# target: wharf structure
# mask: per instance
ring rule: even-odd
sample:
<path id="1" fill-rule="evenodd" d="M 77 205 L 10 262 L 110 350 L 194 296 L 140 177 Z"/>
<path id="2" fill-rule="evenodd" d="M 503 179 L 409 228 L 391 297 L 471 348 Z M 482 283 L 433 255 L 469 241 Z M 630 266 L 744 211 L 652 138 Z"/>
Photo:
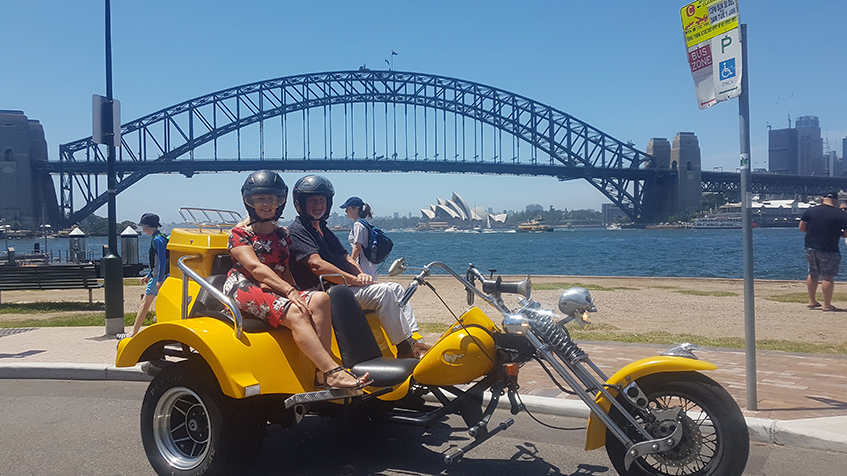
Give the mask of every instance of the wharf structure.
<path id="1" fill-rule="evenodd" d="M 760 200 L 754 199 L 751 204 L 752 212 L 752 221 L 762 227 L 797 227 L 804 212 L 816 204 L 797 200 Z M 721 214 L 734 214 L 740 216 L 741 212 L 741 202 L 737 203 L 729 203 L 720 207 Z"/>

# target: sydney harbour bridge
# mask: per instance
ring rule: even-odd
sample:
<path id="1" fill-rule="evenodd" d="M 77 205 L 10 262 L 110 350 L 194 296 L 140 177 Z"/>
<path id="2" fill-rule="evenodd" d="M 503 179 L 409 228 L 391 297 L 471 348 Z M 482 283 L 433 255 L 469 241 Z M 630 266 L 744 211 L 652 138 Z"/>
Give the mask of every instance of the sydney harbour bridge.
<path id="1" fill-rule="evenodd" d="M 652 156 L 560 110 L 512 92 L 469 81 L 429 74 L 363 70 L 296 75 L 246 84 L 192 99 L 123 124 L 116 162 L 118 194 L 150 174 L 179 173 L 189 177 L 202 172 L 240 172 L 266 168 L 281 171 L 336 171 L 421 172 L 545 176 L 566 180 L 585 179 L 636 222 L 660 221 L 673 211 L 666 207 L 678 172 L 674 167 L 656 167 Z M 107 203 L 107 190 L 101 177 L 107 173 L 106 148 L 96 145 L 90 137 L 60 145 L 59 160 L 35 163 L 36 173 L 60 175 L 59 203 L 65 225 L 77 222 Z M 847 186 L 845 178 L 753 174 L 753 192 L 811 195 Z M 701 171 L 703 192 L 737 192 L 741 186 L 738 173 Z"/>

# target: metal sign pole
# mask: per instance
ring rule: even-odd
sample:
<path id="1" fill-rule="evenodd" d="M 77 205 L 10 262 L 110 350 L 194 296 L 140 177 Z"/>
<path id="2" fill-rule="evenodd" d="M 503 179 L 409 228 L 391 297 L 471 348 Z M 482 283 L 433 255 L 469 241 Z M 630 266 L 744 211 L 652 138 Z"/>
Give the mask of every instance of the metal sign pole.
<path id="1" fill-rule="evenodd" d="M 104 135 L 108 150 L 107 164 L 108 168 L 108 236 L 109 250 L 108 255 L 101 258 L 101 267 L 104 277 L 105 299 L 105 328 L 106 334 L 112 335 L 124 332 L 123 293 L 123 272 L 122 261 L 117 251 L 116 198 L 115 131 L 114 132 L 111 49 L 110 0 L 105 0 L 106 68 L 106 104 L 103 123 Z"/>
<path id="2" fill-rule="evenodd" d="M 749 73 L 747 55 L 747 24 L 741 24 L 742 72 L 741 85 L 742 91 L 739 97 L 739 123 L 742 215 L 743 255 L 745 331 L 746 376 L 747 398 L 747 409 L 751 411 L 757 411 L 756 349 L 755 334 L 755 319 L 753 261 L 752 214 L 750 144 L 749 119 L 749 106 L 748 83 Z"/>

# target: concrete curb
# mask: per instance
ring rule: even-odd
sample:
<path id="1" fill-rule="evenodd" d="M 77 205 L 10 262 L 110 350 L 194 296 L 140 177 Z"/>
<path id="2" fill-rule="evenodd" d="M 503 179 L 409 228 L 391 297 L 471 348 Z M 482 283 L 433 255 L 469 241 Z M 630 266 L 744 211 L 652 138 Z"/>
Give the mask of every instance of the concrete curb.
<path id="1" fill-rule="evenodd" d="M 774 420 L 749 417 L 745 417 L 751 442 L 771 444 L 847 453 L 847 434 L 843 429 L 847 429 L 847 415 L 838 417 L 792 420 Z M 584 419 L 588 418 L 591 410 L 580 400 L 550 398 L 522 394 L 521 400 L 529 412 Z M 510 408 L 510 403 L 504 395 L 498 403 L 498 408 Z M 491 395 L 487 393 L 484 398 L 485 403 L 489 401 Z M 832 431 L 834 429 L 842 429 L 840 433 Z"/>
<path id="2" fill-rule="evenodd" d="M 23 362 L 19 363 L 8 363 L 0 364 L 0 379 L 46 379 L 69 380 L 101 380 L 124 381 L 151 381 L 150 377 L 141 370 L 141 364 L 131 367 L 119 368 L 112 365 L 98 364 L 32 362 Z"/>
<path id="3" fill-rule="evenodd" d="M 847 453 L 847 415 L 838 417 L 792 420 L 775 420 L 746 417 L 750 438 L 754 442 Z M 143 381 L 151 381 L 150 377 L 141 370 L 141 363 L 133 367 L 121 368 L 104 364 L 54 363 L 44 362 L 0 363 L 0 379 L 37 379 L 82 380 Z M 529 412 L 584 419 L 588 418 L 590 411 L 582 401 L 576 400 L 522 395 L 521 400 Z M 498 408 L 510 409 L 510 403 L 504 395 L 498 403 Z M 490 394 L 486 393 L 484 401 L 490 401 Z M 430 394 L 426 399 L 436 401 Z M 836 433 L 833 429 L 842 430 Z"/>

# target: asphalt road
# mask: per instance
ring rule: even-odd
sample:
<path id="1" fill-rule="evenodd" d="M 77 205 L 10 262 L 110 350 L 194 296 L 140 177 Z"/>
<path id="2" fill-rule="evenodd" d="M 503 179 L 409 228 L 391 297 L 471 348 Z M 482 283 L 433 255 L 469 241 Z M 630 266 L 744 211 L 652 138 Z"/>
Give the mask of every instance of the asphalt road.
<path id="1" fill-rule="evenodd" d="M 584 430 L 562 431 L 545 428 L 523 414 L 518 416 L 515 425 L 472 451 L 460 462 L 447 466 L 442 462 L 445 452 L 468 441 L 467 433 L 450 430 L 448 423 L 460 426 L 458 418 L 427 430 L 353 418 L 348 421 L 310 417 L 295 428 L 270 427 L 260 458 L 248 475 L 290 474 L 295 475 L 383 475 L 387 476 L 432 475 L 568 475 L 573 476 L 616 475 L 603 450 L 587 453 L 582 450 Z M 93 382 L 42 380 L 0 380 L 0 475 L 154 475 L 142 450 L 139 432 L 139 412 L 146 383 L 126 382 Z M 794 476 L 800 474 L 843 475 L 844 454 L 769 445 L 756 444 L 751 447 L 751 454 L 745 475 Z M 567 427 L 584 427 L 585 421 L 537 414 L 544 423 Z M 508 411 L 498 410 L 493 421 L 497 423 L 509 417 Z"/>

